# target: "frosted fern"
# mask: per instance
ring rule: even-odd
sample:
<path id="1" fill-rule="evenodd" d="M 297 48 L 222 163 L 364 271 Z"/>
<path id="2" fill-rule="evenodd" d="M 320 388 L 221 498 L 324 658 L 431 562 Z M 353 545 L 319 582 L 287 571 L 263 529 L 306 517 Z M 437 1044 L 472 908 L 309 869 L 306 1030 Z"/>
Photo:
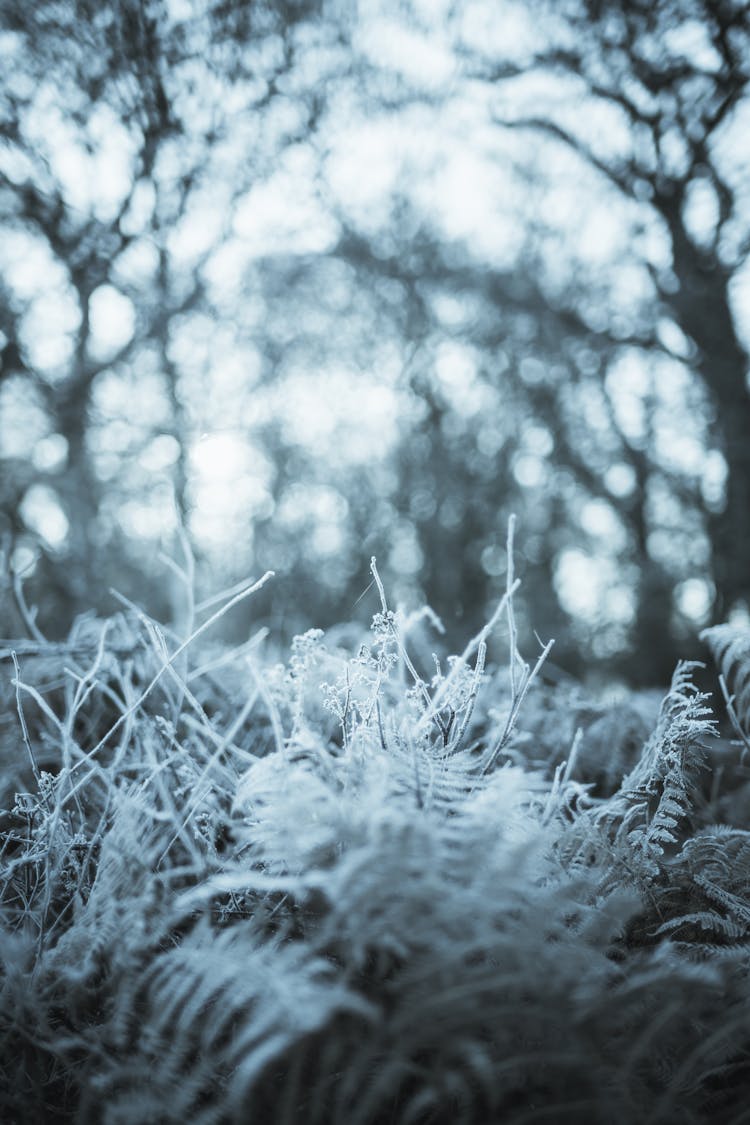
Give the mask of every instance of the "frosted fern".
<path id="1" fill-rule="evenodd" d="M 708 699 L 692 686 L 690 665 L 680 665 L 650 734 L 638 700 L 612 708 L 543 686 L 538 673 L 549 645 L 529 663 L 519 654 L 512 601 L 517 582 L 509 565 L 506 592 L 489 624 L 457 655 L 442 653 L 435 616 L 392 610 L 373 566 L 379 604 L 369 635 L 343 647 L 340 633 L 308 632 L 295 640 L 286 663 L 254 641 L 230 653 L 203 642 L 216 600 L 206 603 L 189 637 L 173 635 L 132 607 L 111 622 L 80 622 L 68 642 L 47 652 L 39 645 L 6 654 L 4 692 L 18 719 L 1 831 L 4 865 L 0 879 L 0 1110 L 7 1121 L 42 1121 L 50 1103 L 70 1122 L 322 1125 L 485 1125 L 543 1120 L 606 1123 L 730 1122 L 745 1110 L 741 1092 L 749 1040 L 750 837 L 739 772 L 730 804 L 719 801 L 706 763 L 718 761 Z M 712 823 L 717 809 L 738 810 L 735 823 Z M 491 660 L 499 639 L 509 654 L 505 669 Z M 744 700 L 744 679 L 735 672 L 732 689 Z"/>

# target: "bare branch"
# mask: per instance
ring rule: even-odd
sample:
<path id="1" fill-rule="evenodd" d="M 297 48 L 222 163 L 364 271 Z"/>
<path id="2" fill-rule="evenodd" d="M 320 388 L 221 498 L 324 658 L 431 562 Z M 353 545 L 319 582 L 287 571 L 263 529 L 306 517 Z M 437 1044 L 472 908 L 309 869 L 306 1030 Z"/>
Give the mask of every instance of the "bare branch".
<path id="1" fill-rule="evenodd" d="M 619 170 L 608 164 L 594 153 L 583 141 L 555 122 L 538 117 L 526 117 L 511 119 L 495 115 L 493 119 L 497 125 L 510 129 L 528 129 L 543 133 L 567 146 L 603 175 L 627 197 L 632 198 L 635 179 L 643 178 L 644 172 L 633 162 Z"/>

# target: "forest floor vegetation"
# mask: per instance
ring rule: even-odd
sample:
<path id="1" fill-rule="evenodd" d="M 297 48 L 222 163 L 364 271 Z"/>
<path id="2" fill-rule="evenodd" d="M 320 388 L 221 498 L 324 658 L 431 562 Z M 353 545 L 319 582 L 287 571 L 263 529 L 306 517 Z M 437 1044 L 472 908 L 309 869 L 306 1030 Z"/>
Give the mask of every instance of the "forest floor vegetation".
<path id="1" fill-rule="evenodd" d="M 659 708 L 637 693 L 615 704 L 599 704 L 573 685 L 549 685 L 542 674 L 549 645 L 529 664 L 518 654 L 510 530 L 507 590 L 491 620 L 460 655 L 432 659 L 434 614 L 393 612 L 372 560 L 379 607 L 363 643 L 348 652 L 314 629 L 296 638 L 285 663 L 265 658 L 262 633 L 230 651 L 211 641 L 211 626 L 269 577 L 190 613 L 187 627 L 168 631 L 130 604 L 106 621 L 84 615 L 62 643 L 47 643 L 29 614 L 29 638 L 0 643 L 0 853 L 0 1118 L 11 1125 L 65 1121 L 109 1125 L 245 1125 L 482 1125 L 551 1122 L 653 1125 L 750 1121 L 750 770 L 745 766 L 750 722 L 750 636 L 725 625 L 705 634 L 721 675 L 715 703 L 694 685 L 691 665 L 681 664 Z M 508 662 L 491 665 L 487 649 L 507 637 Z"/>

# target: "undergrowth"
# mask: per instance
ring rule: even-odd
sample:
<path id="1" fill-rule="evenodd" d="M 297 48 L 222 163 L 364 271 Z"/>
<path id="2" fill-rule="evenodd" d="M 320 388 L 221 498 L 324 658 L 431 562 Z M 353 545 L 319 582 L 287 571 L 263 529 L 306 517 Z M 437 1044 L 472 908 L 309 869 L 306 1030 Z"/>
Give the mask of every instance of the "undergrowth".
<path id="1" fill-rule="evenodd" d="M 518 654 L 510 526 L 507 590 L 490 622 L 459 656 L 432 659 L 433 614 L 393 612 L 372 561 L 380 604 L 362 644 L 346 651 L 318 630 L 297 637 L 285 664 L 264 657 L 261 633 L 233 652 L 211 644 L 209 626 L 265 581 L 193 609 L 177 636 L 128 604 L 109 620 L 81 617 L 64 644 L 47 643 L 28 614 L 30 638 L 2 646 L 0 953 L 0 1120 L 10 1123 L 361 1125 L 440 1125 L 542 1122 L 747 1122 L 750 1050 L 750 774 L 743 764 L 749 726 L 749 638 L 725 625 L 706 634 L 721 671 L 731 737 L 718 738 L 717 719 L 682 664 L 657 714 L 645 696 L 606 707 L 567 687 L 548 687 L 540 674 L 549 644 L 530 665 Z M 486 648 L 506 633 L 508 665 L 489 666 Z"/>

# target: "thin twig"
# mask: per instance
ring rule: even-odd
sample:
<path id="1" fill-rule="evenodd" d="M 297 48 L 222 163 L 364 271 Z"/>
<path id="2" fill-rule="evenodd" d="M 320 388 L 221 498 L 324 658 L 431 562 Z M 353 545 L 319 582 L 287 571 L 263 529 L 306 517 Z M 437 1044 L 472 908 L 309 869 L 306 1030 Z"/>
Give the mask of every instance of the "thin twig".
<path id="1" fill-rule="evenodd" d="M 23 591 L 22 579 L 22 575 L 14 572 L 12 586 L 15 601 L 22 619 L 32 639 L 41 644 L 45 644 L 48 642 L 36 624 L 35 611 L 31 611 L 27 605 Z"/>
<path id="2" fill-rule="evenodd" d="M 529 671 L 526 665 L 516 696 L 511 698 L 511 706 L 502 735 L 493 748 L 482 771 L 484 775 L 493 767 L 499 755 L 507 744 L 512 733 L 525 698 L 532 683 L 538 674 L 554 644 L 554 638 L 546 644 L 533 669 Z"/>
<path id="3" fill-rule="evenodd" d="M 502 596 L 490 619 L 476 635 L 472 638 L 454 664 L 450 671 L 438 688 L 433 697 L 431 709 L 421 717 L 419 726 L 433 718 L 433 714 L 442 708 L 446 697 L 460 674 L 462 669 L 482 643 L 486 641 L 493 631 L 505 609 L 509 595 L 507 590 Z M 521 579 L 515 579 L 510 590 L 511 597 L 521 584 Z"/>
<path id="4" fill-rule="evenodd" d="M 388 610 L 383 583 L 377 570 L 376 557 L 372 555 L 371 562 L 371 571 L 377 586 L 381 601 L 382 611 L 388 629 L 395 641 L 403 662 L 424 700 L 426 709 L 438 727 L 445 743 L 447 739 L 447 733 L 445 723 L 438 711 L 434 707 L 433 701 L 422 678 L 418 673 L 409 656 L 404 643 L 397 628 L 392 614 Z"/>
<path id="5" fill-rule="evenodd" d="M 15 651 L 13 651 L 12 656 L 15 672 L 15 677 L 14 681 L 16 701 L 16 707 L 21 727 L 23 741 L 30 759 L 33 772 L 38 784 L 41 776 L 34 752 L 31 745 L 21 699 L 20 689 L 21 685 L 20 676 L 20 671 Z"/>
<path id="6" fill-rule="evenodd" d="M 509 666 L 511 693 L 511 698 L 516 698 L 516 674 L 515 663 L 518 655 L 517 640 L 517 630 L 513 605 L 512 591 L 514 579 L 514 539 L 516 516 L 512 513 L 508 520 L 508 524 L 506 548 L 507 563 L 506 580 L 506 605 L 509 634 L 509 649 L 510 653 Z"/>
<path id="7" fill-rule="evenodd" d="M 448 750 L 448 754 L 455 754 L 460 750 L 473 713 L 475 703 L 485 666 L 486 652 L 486 644 L 483 640 L 479 645 L 470 692 L 459 727 Z"/>

